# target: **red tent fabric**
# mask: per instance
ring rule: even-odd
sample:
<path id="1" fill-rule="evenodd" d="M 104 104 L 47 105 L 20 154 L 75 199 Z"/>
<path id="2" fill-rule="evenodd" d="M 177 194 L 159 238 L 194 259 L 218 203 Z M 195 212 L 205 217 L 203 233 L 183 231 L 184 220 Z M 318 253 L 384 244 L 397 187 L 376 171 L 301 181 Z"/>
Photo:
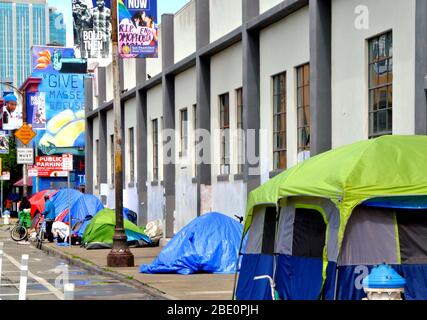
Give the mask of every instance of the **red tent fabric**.
<path id="1" fill-rule="evenodd" d="M 31 204 L 31 214 L 32 218 L 33 218 L 36 211 L 40 212 L 40 213 L 44 211 L 44 207 L 45 203 L 44 196 L 47 195 L 51 197 L 59 191 L 55 190 L 43 190 L 33 195 L 29 200 Z"/>

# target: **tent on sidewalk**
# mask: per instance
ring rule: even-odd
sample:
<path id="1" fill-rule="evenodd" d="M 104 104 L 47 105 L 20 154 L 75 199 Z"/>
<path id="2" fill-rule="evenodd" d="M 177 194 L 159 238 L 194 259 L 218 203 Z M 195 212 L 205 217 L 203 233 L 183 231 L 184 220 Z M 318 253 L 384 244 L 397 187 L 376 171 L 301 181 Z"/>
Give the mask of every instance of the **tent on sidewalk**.
<path id="1" fill-rule="evenodd" d="M 111 248 L 113 242 L 113 238 L 116 221 L 115 212 L 114 210 L 105 208 L 97 213 L 90 221 L 83 234 L 82 241 L 83 245 L 88 249 Z M 150 244 L 151 242 L 150 238 L 144 234 L 144 229 L 137 226 L 127 219 L 124 219 L 124 226 L 127 238 L 129 244 L 140 243 Z"/>
<path id="2" fill-rule="evenodd" d="M 234 219 L 219 213 L 209 213 L 195 219 L 178 233 L 174 237 L 165 247 L 151 265 L 141 265 L 140 269 L 141 273 L 175 273 L 182 274 L 205 273 L 220 273 L 227 274 L 235 272 L 238 259 L 238 251 L 243 229 L 242 225 Z"/>
<path id="3" fill-rule="evenodd" d="M 29 200 L 29 201 L 31 205 L 31 216 L 33 219 L 37 211 L 39 213 L 43 212 L 45 203 L 44 196 L 46 195 L 50 197 L 52 197 L 55 193 L 59 192 L 56 190 L 44 190 L 34 194 Z"/>
<path id="4" fill-rule="evenodd" d="M 271 283 L 275 284 L 275 292 L 279 298 L 289 300 L 337 299 L 342 300 L 359 300 L 365 297 L 361 284 L 362 280 L 375 265 L 385 263 L 390 265 L 407 280 L 405 291 L 405 299 L 427 299 L 427 291 L 424 285 L 427 281 L 427 194 L 427 136 L 385 136 L 375 139 L 361 142 L 335 149 L 312 158 L 282 173 L 249 194 L 244 231 L 249 236 L 246 245 L 241 247 L 242 259 L 236 294 L 238 300 L 272 299 Z"/>
<path id="5" fill-rule="evenodd" d="M 62 189 L 53 196 L 52 200 L 55 205 L 56 220 L 61 222 L 68 223 L 69 219 L 68 214 L 68 202 L 70 197 L 71 218 L 73 227 L 77 223 L 85 220 L 86 216 L 90 215 L 93 216 L 101 210 L 103 209 L 103 205 L 99 199 L 93 195 L 88 194 L 84 194 L 74 189 L 70 189 L 68 194 L 68 189 Z"/>

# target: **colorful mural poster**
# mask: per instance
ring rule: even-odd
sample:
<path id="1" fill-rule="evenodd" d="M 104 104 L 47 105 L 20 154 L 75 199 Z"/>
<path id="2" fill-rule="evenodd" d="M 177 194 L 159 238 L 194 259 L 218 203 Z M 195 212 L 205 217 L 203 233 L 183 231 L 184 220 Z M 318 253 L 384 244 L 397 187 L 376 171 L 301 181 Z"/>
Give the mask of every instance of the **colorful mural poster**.
<path id="1" fill-rule="evenodd" d="M 119 41 L 119 52 L 121 58 L 158 58 L 158 36 L 157 13 L 157 0 L 118 0 L 119 20 L 119 27 L 118 31 Z"/>
<path id="2" fill-rule="evenodd" d="M 9 135 L 4 131 L 0 131 L 0 154 L 9 154 Z"/>
<path id="3" fill-rule="evenodd" d="M 76 52 L 76 56 L 82 58 L 111 59 L 111 37 L 112 31 L 111 0 L 72 0 L 73 23 L 74 43 L 74 48 Z"/>
<path id="4" fill-rule="evenodd" d="M 36 92 L 27 94 L 28 103 L 27 104 L 27 117 L 32 120 L 27 123 L 32 123 L 32 130 L 46 130 L 46 123 L 47 125 L 46 116 L 46 92 Z"/>
<path id="5" fill-rule="evenodd" d="M 46 125 L 45 130 L 39 130 L 36 139 L 38 147 L 43 155 L 48 155 L 70 153 L 74 155 L 84 155 L 85 137 L 85 111 L 84 74 L 77 74 L 64 72 L 64 68 L 69 71 L 69 63 L 77 61 L 74 57 L 74 50 L 71 48 L 47 47 L 35 46 L 33 49 L 33 67 L 32 76 L 43 79 L 39 86 L 39 92 L 44 94 Z M 33 119 L 36 115 L 33 112 Z"/>

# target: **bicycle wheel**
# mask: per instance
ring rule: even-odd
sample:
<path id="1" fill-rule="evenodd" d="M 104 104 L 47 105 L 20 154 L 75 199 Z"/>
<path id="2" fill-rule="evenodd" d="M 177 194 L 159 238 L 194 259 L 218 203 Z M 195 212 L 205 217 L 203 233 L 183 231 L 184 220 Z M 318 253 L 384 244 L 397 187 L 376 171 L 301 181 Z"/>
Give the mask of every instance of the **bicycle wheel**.
<path id="1" fill-rule="evenodd" d="M 21 225 L 16 225 L 11 231 L 11 237 L 13 240 L 18 242 L 21 241 L 25 240 L 27 238 L 28 230 L 24 227 Z"/>

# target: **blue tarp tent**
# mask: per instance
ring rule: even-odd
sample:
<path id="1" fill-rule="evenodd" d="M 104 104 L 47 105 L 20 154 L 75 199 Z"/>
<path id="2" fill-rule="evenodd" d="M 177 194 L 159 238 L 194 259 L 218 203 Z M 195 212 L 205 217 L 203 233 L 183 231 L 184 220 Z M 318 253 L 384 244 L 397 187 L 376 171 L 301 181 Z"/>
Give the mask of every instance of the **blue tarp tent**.
<path id="1" fill-rule="evenodd" d="M 140 269 L 141 273 L 176 273 L 180 274 L 209 273 L 231 274 L 235 272 L 238 259 L 239 248 L 243 230 L 242 225 L 234 219 L 219 213 L 209 213 L 194 220 L 180 231 L 165 247 L 151 265 L 141 265 Z"/>
<path id="2" fill-rule="evenodd" d="M 58 221 L 68 222 L 68 194 L 70 195 L 70 203 L 72 218 L 72 224 L 85 220 L 86 216 L 90 215 L 93 216 L 98 212 L 104 208 L 100 200 L 96 197 L 92 195 L 88 194 L 84 194 L 75 190 L 71 189 L 69 193 L 67 189 L 62 189 L 52 197 L 52 200 L 55 205 L 55 213 Z"/>

